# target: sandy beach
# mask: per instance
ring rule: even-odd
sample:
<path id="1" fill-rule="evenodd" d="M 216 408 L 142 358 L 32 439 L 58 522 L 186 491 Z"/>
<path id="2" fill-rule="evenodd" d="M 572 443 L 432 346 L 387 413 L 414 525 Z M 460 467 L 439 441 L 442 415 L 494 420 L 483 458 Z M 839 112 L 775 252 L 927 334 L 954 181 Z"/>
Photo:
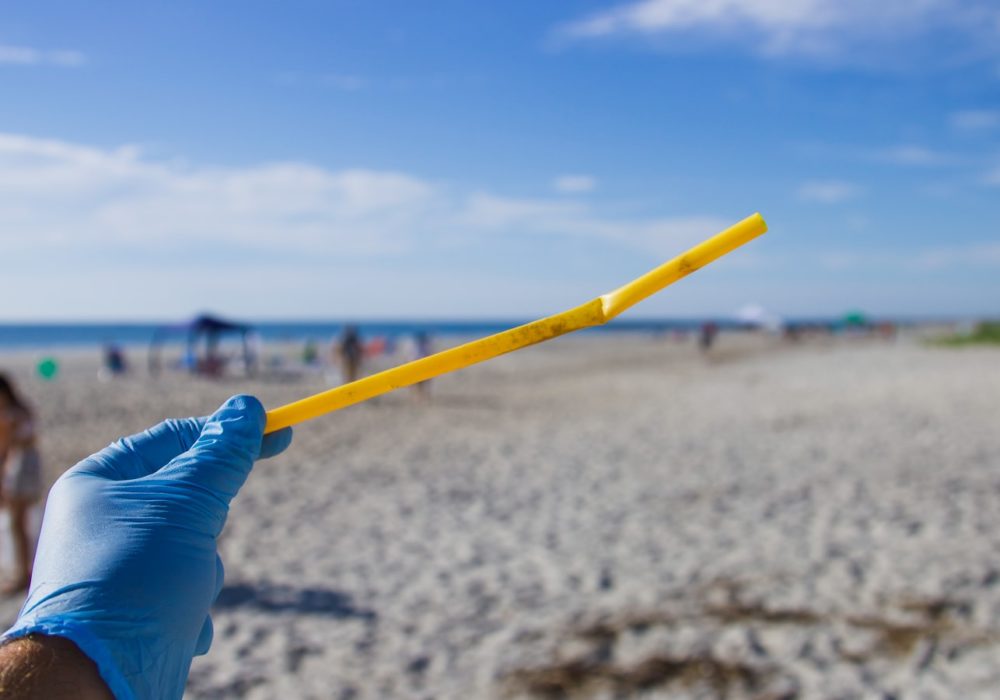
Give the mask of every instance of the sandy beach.
<path id="1" fill-rule="evenodd" d="M 930 348 L 912 339 L 809 342 L 790 346 L 773 339 L 723 336 L 710 362 L 692 344 L 645 336 L 594 336 L 562 339 L 435 381 L 427 405 L 402 391 L 299 427 L 289 451 L 258 466 L 235 502 L 220 542 L 227 583 L 214 610 L 215 640 L 210 654 L 194 661 L 186 698 L 415 698 L 996 698 L 1000 675 L 1000 350 Z M 38 410 L 48 479 L 112 440 L 169 417 L 206 414 L 233 393 L 250 392 L 272 407 L 328 386 L 321 373 L 283 380 L 201 380 L 178 374 L 99 383 L 97 353 L 61 355 L 62 374 L 50 383 L 31 377 L 32 355 L 0 356 Z M 0 605 L 4 625 L 14 619 L 20 600 Z"/>

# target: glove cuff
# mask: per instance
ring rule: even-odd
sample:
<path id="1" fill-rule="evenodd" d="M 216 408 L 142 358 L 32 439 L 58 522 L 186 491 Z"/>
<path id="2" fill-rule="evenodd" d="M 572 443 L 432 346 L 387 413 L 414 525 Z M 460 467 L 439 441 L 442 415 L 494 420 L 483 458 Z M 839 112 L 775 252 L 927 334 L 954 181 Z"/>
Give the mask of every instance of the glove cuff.
<path id="1" fill-rule="evenodd" d="M 50 620 L 18 620 L 13 627 L 0 637 L 0 644 L 34 633 L 65 638 L 71 641 L 88 657 L 96 664 L 100 676 L 116 700 L 136 700 L 136 696 L 118 666 L 112 655 L 103 642 L 95 636 L 85 627 L 68 620 L 48 619 Z"/>

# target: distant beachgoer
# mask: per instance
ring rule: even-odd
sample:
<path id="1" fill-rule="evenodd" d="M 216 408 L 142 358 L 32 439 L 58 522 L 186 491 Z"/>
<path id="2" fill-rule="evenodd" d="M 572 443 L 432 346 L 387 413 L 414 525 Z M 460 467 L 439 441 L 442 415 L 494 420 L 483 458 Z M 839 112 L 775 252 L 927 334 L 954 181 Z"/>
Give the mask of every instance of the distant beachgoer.
<path id="1" fill-rule="evenodd" d="M 896 324 L 890 321 L 883 321 L 877 325 L 877 332 L 880 338 L 887 341 L 895 341 L 897 334 L 897 328 Z"/>
<path id="2" fill-rule="evenodd" d="M 386 353 L 387 343 L 386 338 L 382 337 L 377 337 L 364 344 L 364 358 L 377 358 Z"/>
<path id="3" fill-rule="evenodd" d="M 433 352 L 431 339 L 429 334 L 425 331 L 419 331 L 414 335 L 413 344 L 412 359 L 415 360 L 429 356 Z M 429 399 L 430 380 L 425 380 L 414 385 L 417 398 L 423 402 Z"/>
<path id="4" fill-rule="evenodd" d="M 344 383 L 355 381 L 360 375 L 362 358 L 364 350 L 357 327 L 350 323 L 344 329 L 337 348 L 343 376 Z"/>
<path id="5" fill-rule="evenodd" d="M 206 348 L 205 355 L 199 364 L 199 373 L 208 377 L 220 377 L 224 373 L 227 359 L 222 353 L 220 349 L 220 339 L 217 332 L 208 332 L 206 335 Z"/>
<path id="6" fill-rule="evenodd" d="M 127 361 L 123 349 L 115 343 L 109 343 L 104 346 L 103 355 L 104 353 L 103 368 L 104 372 L 101 376 L 112 377 L 119 376 L 124 374 L 128 371 Z"/>
<path id="7" fill-rule="evenodd" d="M 260 334 L 252 330 L 246 333 L 244 337 L 244 351 L 245 369 L 247 374 L 251 375 L 255 374 L 262 359 L 263 355 L 263 342 Z"/>
<path id="8" fill-rule="evenodd" d="M 9 514 L 16 568 L 15 577 L 0 588 L 0 592 L 9 595 L 26 589 L 31 577 L 33 553 L 28 530 L 28 510 L 40 498 L 42 489 L 41 464 L 38 451 L 34 416 L 31 409 L 20 396 L 9 379 L 0 373 L 0 497 Z"/>
<path id="9" fill-rule="evenodd" d="M 710 321 L 703 324 L 701 328 L 699 343 L 700 348 L 703 353 L 709 352 L 714 343 L 716 337 L 718 333 L 718 327 L 716 323 Z"/>
<path id="10" fill-rule="evenodd" d="M 319 351 L 315 340 L 311 338 L 306 340 L 306 342 L 303 348 L 302 357 L 303 364 L 309 366 L 316 365 L 319 360 Z"/>

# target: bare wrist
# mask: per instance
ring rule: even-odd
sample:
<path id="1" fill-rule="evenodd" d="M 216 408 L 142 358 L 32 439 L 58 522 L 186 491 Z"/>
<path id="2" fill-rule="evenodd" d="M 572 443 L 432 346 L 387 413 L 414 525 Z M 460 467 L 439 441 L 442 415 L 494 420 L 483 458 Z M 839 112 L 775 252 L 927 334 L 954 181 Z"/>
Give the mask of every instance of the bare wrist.
<path id="1" fill-rule="evenodd" d="M 0 698 L 14 700 L 58 700 L 73 698 L 81 700 L 115 700 L 100 676 L 96 664 L 88 657 L 70 640 L 60 637 L 37 634 L 31 634 L 10 641 L 0 646 Z"/>

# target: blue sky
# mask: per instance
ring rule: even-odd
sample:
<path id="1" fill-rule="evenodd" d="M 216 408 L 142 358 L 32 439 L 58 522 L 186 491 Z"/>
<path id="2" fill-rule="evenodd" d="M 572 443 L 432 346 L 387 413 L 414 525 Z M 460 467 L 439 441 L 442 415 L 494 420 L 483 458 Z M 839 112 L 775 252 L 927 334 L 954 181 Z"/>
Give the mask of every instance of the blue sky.
<path id="1" fill-rule="evenodd" d="M 251 318 L 525 318 L 556 311 L 611 289 L 753 211 L 762 212 L 772 228 L 766 237 L 630 312 L 635 316 L 728 315 L 751 301 L 787 316 L 836 314 L 853 307 L 882 315 L 1000 314 L 1000 7 L 988 0 L 669 0 L 554 2 L 217 2 L 72 3 L 39 1 L 6 7 L 0 19 L 0 229 L 8 297 L 3 320 L 162 319 L 206 309 Z"/>

